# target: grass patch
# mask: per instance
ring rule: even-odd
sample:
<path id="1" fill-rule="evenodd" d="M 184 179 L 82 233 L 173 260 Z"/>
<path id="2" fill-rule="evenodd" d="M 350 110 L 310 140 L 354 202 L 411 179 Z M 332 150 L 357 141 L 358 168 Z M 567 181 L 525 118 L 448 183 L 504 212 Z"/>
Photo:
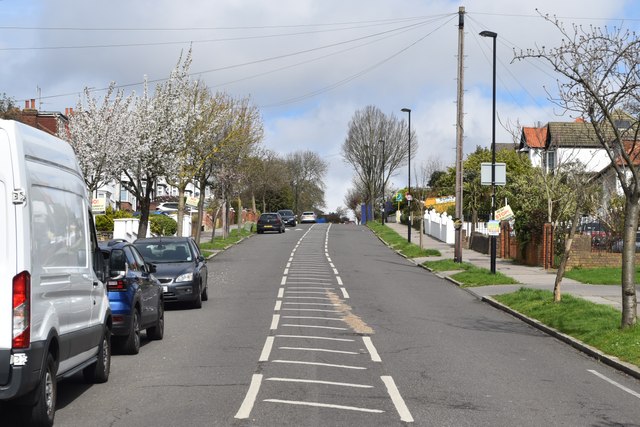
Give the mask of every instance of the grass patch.
<path id="1" fill-rule="evenodd" d="M 598 349 L 603 352 L 640 367 L 640 325 L 624 330 L 620 329 L 621 319 L 621 312 L 609 306 L 593 303 L 586 300 L 565 294 L 559 303 L 553 303 L 553 292 L 523 288 L 513 293 L 495 296 L 494 299 L 529 317 L 536 319 L 543 323 Z"/>
<path id="2" fill-rule="evenodd" d="M 622 270 L 620 267 L 616 268 L 603 267 L 599 268 L 583 268 L 577 267 L 565 273 L 565 277 L 587 284 L 594 284 L 617 285 L 621 285 L 621 278 Z M 636 267 L 635 282 L 636 284 L 640 283 L 640 267 Z"/>
<path id="3" fill-rule="evenodd" d="M 422 264 L 434 271 L 449 271 L 464 270 L 468 270 L 474 267 L 472 264 L 465 262 L 458 263 L 452 260 L 446 259 L 447 260 L 430 261 L 426 261 Z"/>
<path id="4" fill-rule="evenodd" d="M 213 242 L 210 241 L 206 242 L 202 242 L 198 245 L 202 251 L 209 251 L 222 250 L 244 238 L 254 233 L 251 229 L 241 228 L 240 230 L 236 229 L 230 230 L 229 236 L 225 239 L 222 238 L 222 236 L 216 236 Z"/>
<path id="5" fill-rule="evenodd" d="M 518 284 L 518 281 L 502 273 L 497 272 L 493 275 L 489 269 L 474 266 L 465 271 L 449 276 L 453 279 L 461 283 L 465 287 L 474 287 L 496 285 Z"/>
<path id="6" fill-rule="evenodd" d="M 422 249 L 417 245 L 408 242 L 406 237 L 400 236 L 397 232 L 386 226 L 376 222 L 368 222 L 367 225 L 372 231 L 394 249 L 400 251 L 405 256 L 409 258 L 437 256 L 441 256 L 440 250 L 432 249 Z"/>

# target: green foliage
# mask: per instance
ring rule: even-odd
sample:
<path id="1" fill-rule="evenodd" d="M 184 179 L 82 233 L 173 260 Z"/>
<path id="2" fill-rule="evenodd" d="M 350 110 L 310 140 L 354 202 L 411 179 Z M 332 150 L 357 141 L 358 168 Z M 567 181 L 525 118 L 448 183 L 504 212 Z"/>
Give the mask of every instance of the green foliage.
<path id="1" fill-rule="evenodd" d="M 114 228 L 114 219 L 125 218 L 130 218 L 134 215 L 129 211 L 123 210 L 115 211 L 111 206 L 107 206 L 105 214 L 95 216 L 95 223 L 97 231 L 106 232 L 113 232 Z"/>
<path id="2" fill-rule="evenodd" d="M 175 234 L 177 230 L 177 222 L 169 216 L 161 214 L 151 214 L 149 219 L 150 223 L 150 229 L 152 234 L 159 236 L 171 236 Z"/>
<path id="3" fill-rule="evenodd" d="M 229 236 L 225 239 L 220 236 L 216 236 L 213 242 L 203 242 L 199 244 L 200 249 L 210 251 L 222 250 L 236 243 L 242 239 L 253 234 L 253 228 L 247 229 L 243 227 L 239 230 L 235 229 L 230 230 Z"/>
<path id="4" fill-rule="evenodd" d="M 495 296 L 495 299 L 517 311 L 556 329 L 621 360 L 640 366 L 640 326 L 620 329 L 621 312 L 607 305 L 593 303 L 581 298 L 577 298 L 564 294 L 560 303 L 553 302 L 553 292 L 523 288 L 516 292 L 508 294 Z"/>

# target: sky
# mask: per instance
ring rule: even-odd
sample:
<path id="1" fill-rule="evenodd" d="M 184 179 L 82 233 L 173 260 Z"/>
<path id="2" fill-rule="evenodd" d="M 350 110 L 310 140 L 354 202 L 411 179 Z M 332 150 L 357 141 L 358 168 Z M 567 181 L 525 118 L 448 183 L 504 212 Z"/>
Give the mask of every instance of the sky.
<path id="1" fill-rule="evenodd" d="M 633 0 L 540 0 L 536 1 L 472 0 L 461 2 L 434 0 L 187 0 L 179 2 L 163 0 L 57 1 L 0 0 L 0 92 L 15 99 L 22 108 L 25 100 L 34 98 L 40 111 L 62 111 L 75 106 L 85 86 L 100 98 L 111 81 L 126 90 L 140 92 L 144 75 L 151 80 L 167 78 L 182 53 L 193 46 L 192 76 L 202 80 L 214 91 L 223 91 L 235 97 L 249 97 L 261 112 L 265 132 L 263 146 L 283 155 L 300 150 L 316 151 L 329 165 L 325 181 L 325 213 L 345 206 L 344 196 L 351 185 L 353 168 L 342 160 L 341 148 L 354 113 L 372 104 L 388 115 L 406 119 L 403 108 L 411 108 L 411 123 L 420 147 L 412 157 L 412 186 L 421 164 L 455 165 L 458 40 L 458 10 L 465 7 L 464 56 L 464 154 L 472 153 L 478 146 L 490 147 L 492 124 L 492 40 L 478 35 L 483 30 L 497 32 L 496 143 L 514 142 L 510 129 L 573 119 L 548 100 L 556 92 L 557 75 L 549 66 L 537 60 L 513 61 L 514 52 L 539 46 L 554 47 L 560 45 L 560 33 L 539 14 L 555 16 L 567 25 L 621 26 L 635 30 L 640 24 L 640 2 Z M 389 188 L 406 188 L 407 167 L 393 175 Z"/>

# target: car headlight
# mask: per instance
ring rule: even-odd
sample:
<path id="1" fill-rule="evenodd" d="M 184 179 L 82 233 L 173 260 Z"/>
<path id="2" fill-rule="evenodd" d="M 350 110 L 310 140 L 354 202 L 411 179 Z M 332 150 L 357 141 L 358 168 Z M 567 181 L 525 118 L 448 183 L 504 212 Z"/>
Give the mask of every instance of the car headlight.
<path id="1" fill-rule="evenodd" d="M 193 281 L 193 274 L 191 271 L 190 273 L 186 273 L 181 275 L 176 278 L 175 282 L 188 282 Z"/>

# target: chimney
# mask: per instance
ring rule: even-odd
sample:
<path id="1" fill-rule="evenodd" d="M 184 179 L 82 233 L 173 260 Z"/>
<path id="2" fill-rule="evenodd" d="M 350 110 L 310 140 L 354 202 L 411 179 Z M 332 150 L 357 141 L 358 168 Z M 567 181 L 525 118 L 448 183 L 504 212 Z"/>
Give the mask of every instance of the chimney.
<path id="1" fill-rule="evenodd" d="M 29 109 L 29 100 L 25 100 L 25 105 L 24 109 Z"/>
<path id="2" fill-rule="evenodd" d="M 31 107 L 31 109 L 35 109 L 35 99 L 31 99 L 30 101 Z"/>

